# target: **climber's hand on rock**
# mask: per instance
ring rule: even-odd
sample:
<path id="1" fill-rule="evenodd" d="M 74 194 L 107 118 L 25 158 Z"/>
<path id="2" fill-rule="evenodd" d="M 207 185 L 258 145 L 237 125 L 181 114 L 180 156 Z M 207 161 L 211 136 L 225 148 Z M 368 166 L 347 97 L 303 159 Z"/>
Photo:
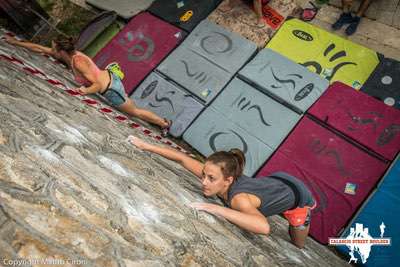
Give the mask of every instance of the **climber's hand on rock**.
<path id="1" fill-rule="evenodd" d="M 18 42 L 18 40 L 14 37 L 6 35 L 5 38 L 4 36 L 6 42 L 12 44 L 14 44 Z"/>
<path id="2" fill-rule="evenodd" d="M 146 149 L 149 145 L 148 143 L 137 137 L 131 135 L 128 137 L 128 141 L 133 145 L 142 150 L 146 150 Z"/>
<path id="3" fill-rule="evenodd" d="M 86 95 L 87 94 L 86 89 L 86 87 L 82 86 L 78 88 L 77 87 L 77 91 L 82 95 Z"/>
<path id="4" fill-rule="evenodd" d="M 209 213 L 217 215 L 220 207 L 219 205 L 208 203 L 191 203 L 189 206 L 197 210 L 200 210 L 205 211 Z"/>

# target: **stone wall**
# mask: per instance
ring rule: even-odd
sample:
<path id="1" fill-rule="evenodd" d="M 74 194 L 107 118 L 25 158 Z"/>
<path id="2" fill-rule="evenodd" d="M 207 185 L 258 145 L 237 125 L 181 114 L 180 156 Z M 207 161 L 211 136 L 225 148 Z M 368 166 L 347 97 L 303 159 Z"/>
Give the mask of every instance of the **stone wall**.
<path id="1" fill-rule="evenodd" d="M 6 265 L 17 259 L 34 259 L 63 260 L 71 266 L 83 263 L 88 266 L 343 266 L 348 265 L 327 248 L 309 239 L 305 250 L 296 249 L 289 241 L 286 221 L 277 216 L 270 218 L 272 233 L 266 237 L 250 234 L 223 220 L 202 212 L 197 212 L 186 205 L 192 202 L 208 201 L 201 194 L 200 184 L 195 177 L 178 165 L 154 155 L 137 150 L 125 141 L 127 136 L 131 134 L 150 140 L 139 132 L 105 116 L 101 113 L 41 79 L 21 70 L 18 66 L 0 58 L 0 265 Z M 42 56 L 29 53 L 25 50 L 13 47 L 0 40 L 0 54 L 11 54 L 44 70 L 48 74 L 72 86 L 70 73 Z"/>

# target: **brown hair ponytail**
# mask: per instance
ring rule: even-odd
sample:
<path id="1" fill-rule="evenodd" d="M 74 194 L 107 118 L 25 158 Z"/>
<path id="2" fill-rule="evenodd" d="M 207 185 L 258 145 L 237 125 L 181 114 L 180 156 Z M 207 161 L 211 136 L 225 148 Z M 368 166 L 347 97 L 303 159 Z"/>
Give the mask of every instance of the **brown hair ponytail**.
<path id="1" fill-rule="evenodd" d="M 58 36 L 54 41 L 57 50 L 60 51 L 64 51 L 70 54 L 74 51 L 76 51 L 74 38 L 70 37 Z"/>
<path id="2" fill-rule="evenodd" d="M 245 157 L 243 153 L 240 149 L 234 148 L 229 151 L 233 156 L 237 162 L 236 173 L 236 177 L 242 176 L 244 168 L 245 164 Z"/>
<path id="3" fill-rule="evenodd" d="M 245 162 L 245 157 L 242 151 L 236 148 L 231 150 L 228 152 L 224 151 L 216 152 L 209 156 L 206 160 L 215 164 L 219 165 L 225 178 L 232 176 L 235 180 L 242 175 L 244 170 Z"/>

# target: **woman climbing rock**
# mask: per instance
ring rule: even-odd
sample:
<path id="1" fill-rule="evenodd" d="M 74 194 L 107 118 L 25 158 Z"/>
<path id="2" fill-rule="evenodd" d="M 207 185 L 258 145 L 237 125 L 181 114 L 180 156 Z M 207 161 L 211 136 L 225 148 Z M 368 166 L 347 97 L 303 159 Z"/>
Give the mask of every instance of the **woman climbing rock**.
<path id="1" fill-rule="evenodd" d="M 13 37 L 8 36 L 5 40 L 9 43 L 18 46 L 23 47 L 35 52 L 49 55 L 66 63 L 72 69 L 76 81 L 82 85 L 79 89 L 82 95 L 99 93 L 105 97 L 114 107 L 132 116 L 136 117 L 153 124 L 160 126 L 163 136 L 167 134 L 171 122 L 164 118 L 160 117 L 151 111 L 139 108 L 135 104 L 126 94 L 121 78 L 116 72 L 108 69 L 105 70 L 99 69 L 92 59 L 81 52 L 75 49 L 73 40 L 70 38 L 60 38 L 52 41 L 52 47 L 47 47 L 33 43 L 24 41 L 20 41 Z"/>
<path id="2" fill-rule="evenodd" d="M 316 207 L 316 203 L 307 187 L 298 179 L 286 173 L 280 172 L 274 173 L 267 177 L 259 178 L 251 178 L 244 175 L 245 158 L 241 150 L 235 149 L 228 152 L 223 151 L 214 153 L 207 158 L 204 164 L 174 149 L 150 144 L 136 137 L 131 136 L 127 139 L 139 149 L 155 153 L 180 164 L 199 178 L 202 183 L 203 193 L 206 197 L 217 196 L 225 203 L 226 207 L 209 203 L 193 203 L 192 207 L 223 217 L 240 227 L 254 233 L 266 235 L 270 233 L 270 227 L 268 221 L 269 216 L 281 214 L 289 221 L 289 233 L 292 241 L 298 248 L 303 248 L 309 231 L 311 210 Z"/>

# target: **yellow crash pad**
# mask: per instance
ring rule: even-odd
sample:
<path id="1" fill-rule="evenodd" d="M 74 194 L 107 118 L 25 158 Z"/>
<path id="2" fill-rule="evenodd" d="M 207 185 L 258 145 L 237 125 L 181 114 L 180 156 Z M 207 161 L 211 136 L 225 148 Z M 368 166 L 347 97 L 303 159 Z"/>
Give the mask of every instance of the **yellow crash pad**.
<path id="1" fill-rule="evenodd" d="M 340 81 L 359 90 L 364 83 L 373 71 L 379 62 L 377 53 L 374 51 L 333 34 L 312 25 L 296 19 L 291 19 L 286 21 L 266 47 L 270 48 L 275 51 L 319 74 L 333 83 L 335 81 Z"/>

